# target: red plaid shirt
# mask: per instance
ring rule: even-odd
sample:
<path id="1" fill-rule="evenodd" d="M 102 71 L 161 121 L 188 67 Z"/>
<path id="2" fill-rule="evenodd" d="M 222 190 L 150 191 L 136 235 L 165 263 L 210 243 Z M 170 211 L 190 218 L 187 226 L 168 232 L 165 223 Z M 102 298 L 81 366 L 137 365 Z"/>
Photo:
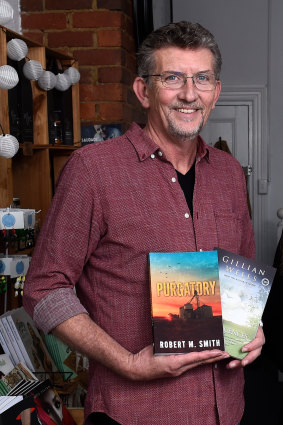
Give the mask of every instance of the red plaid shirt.
<path id="1" fill-rule="evenodd" d="M 251 258 L 254 254 L 253 233 L 247 205 L 245 180 L 240 164 L 230 155 L 207 145 L 199 138 L 195 170 L 195 183 L 193 204 L 194 216 L 192 220 L 185 198 L 172 165 L 159 148 L 135 123 L 124 136 L 94 144 L 76 151 L 65 166 L 58 183 L 56 193 L 38 240 L 25 285 L 24 305 L 39 327 L 47 332 L 63 321 L 86 310 L 95 322 L 127 349 L 132 352 L 137 352 L 152 342 L 151 314 L 147 259 L 148 252 L 210 250 L 217 246 Z M 236 425 L 240 420 L 243 410 L 243 370 L 225 370 L 225 362 L 203 366 L 190 370 L 179 377 L 148 382 L 131 382 L 117 375 L 99 364 L 90 361 L 89 385 L 86 407 L 86 415 L 95 410 L 104 412 L 123 425 L 216 425 Z M 77 298 L 72 290 L 76 284 Z"/>

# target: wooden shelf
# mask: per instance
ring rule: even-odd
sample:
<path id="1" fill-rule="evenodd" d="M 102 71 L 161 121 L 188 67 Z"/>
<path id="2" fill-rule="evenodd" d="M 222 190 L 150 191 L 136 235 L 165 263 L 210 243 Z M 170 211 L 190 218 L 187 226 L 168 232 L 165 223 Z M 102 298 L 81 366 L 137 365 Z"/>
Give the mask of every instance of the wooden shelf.
<path id="1" fill-rule="evenodd" d="M 22 149 L 24 153 L 24 154 L 28 155 L 31 151 L 31 155 L 33 150 L 41 150 L 45 149 L 52 150 L 60 152 L 61 151 L 71 152 L 75 150 L 80 147 L 82 146 L 80 145 L 66 145 L 60 144 L 62 145 L 57 144 L 51 145 L 53 144 L 47 144 L 49 145 L 43 144 L 34 144 L 31 142 L 26 142 L 22 144 L 20 144 L 20 149 Z"/>
<path id="2" fill-rule="evenodd" d="M 71 109 L 73 125 L 73 145 L 50 145 L 48 130 L 48 105 L 47 92 L 41 89 L 35 81 L 30 81 L 31 86 L 33 105 L 33 141 L 21 143 L 18 153 L 11 159 L 0 157 L 0 207 L 8 207 L 12 202 L 13 197 L 20 197 L 21 207 L 41 210 L 41 221 L 43 220 L 49 207 L 54 191 L 54 185 L 62 167 L 73 151 L 81 146 L 79 88 L 79 83 L 72 86 L 71 93 L 72 105 Z M 60 61 L 60 64 L 77 66 L 72 57 L 40 45 L 0 25 L 0 66 L 7 64 L 7 42 L 13 38 L 19 38 L 25 41 L 28 47 L 28 58 L 39 61 L 44 69 L 50 58 Z M 8 91 L 0 89 L 1 102 L 0 107 L 0 122 L 6 133 L 10 133 Z"/>

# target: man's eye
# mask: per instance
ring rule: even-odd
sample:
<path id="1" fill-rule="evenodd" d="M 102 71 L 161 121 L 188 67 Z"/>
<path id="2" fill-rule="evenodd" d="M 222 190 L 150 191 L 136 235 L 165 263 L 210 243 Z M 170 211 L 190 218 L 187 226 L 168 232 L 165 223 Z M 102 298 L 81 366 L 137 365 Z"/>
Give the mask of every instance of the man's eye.
<path id="1" fill-rule="evenodd" d="M 198 81 L 202 83 L 209 82 L 210 80 L 210 75 L 208 74 L 199 74 L 196 76 L 197 80 Z"/>
<path id="2" fill-rule="evenodd" d="M 168 82 L 174 82 L 179 80 L 181 78 L 179 77 L 178 76 L 174 74 L 169 74 L 171 75 L 167 75 L 165 78 L 165 81 Z"/>

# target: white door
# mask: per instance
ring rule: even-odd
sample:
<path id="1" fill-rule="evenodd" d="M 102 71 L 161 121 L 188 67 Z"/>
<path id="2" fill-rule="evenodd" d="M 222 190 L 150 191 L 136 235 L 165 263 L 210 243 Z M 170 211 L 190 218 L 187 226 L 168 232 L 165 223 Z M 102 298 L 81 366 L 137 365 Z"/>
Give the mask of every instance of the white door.
<path id="1" fill-rule="evenodd" d="M 209 118 L 201 134 L 207 144 L 214 146 L 217 141 L 221 140 L 224 144 L 226 142 L 231 153 L 241 164 L 247 177 L 251 175 L 252 171 L 252 153 L 251 132 L 249 124 L 249 105 L 217 105 L 211 113 Z M 252 194 L 252 185 L 251 178 L 248 178 L 248 190 L 250 195 Z M 253 210 L 252 200 L 254 196 L 250 196 L 251 209 Z"/>

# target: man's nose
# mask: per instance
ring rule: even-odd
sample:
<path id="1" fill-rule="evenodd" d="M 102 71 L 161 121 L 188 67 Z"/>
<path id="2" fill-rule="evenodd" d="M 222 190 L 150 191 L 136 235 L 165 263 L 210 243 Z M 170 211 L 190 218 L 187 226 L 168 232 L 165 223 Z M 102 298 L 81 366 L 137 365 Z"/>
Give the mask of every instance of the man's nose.
<path id="1" fill-rule="evenodd" d="M 181 97 L 186 99 L 187 100 L 191 101 L 197 98 L 198 96 L 198 91 L 196 87 L 194 82 L 193 77 L 187 76 L 184 84 L 181 88 L 179 93 Z"/>

